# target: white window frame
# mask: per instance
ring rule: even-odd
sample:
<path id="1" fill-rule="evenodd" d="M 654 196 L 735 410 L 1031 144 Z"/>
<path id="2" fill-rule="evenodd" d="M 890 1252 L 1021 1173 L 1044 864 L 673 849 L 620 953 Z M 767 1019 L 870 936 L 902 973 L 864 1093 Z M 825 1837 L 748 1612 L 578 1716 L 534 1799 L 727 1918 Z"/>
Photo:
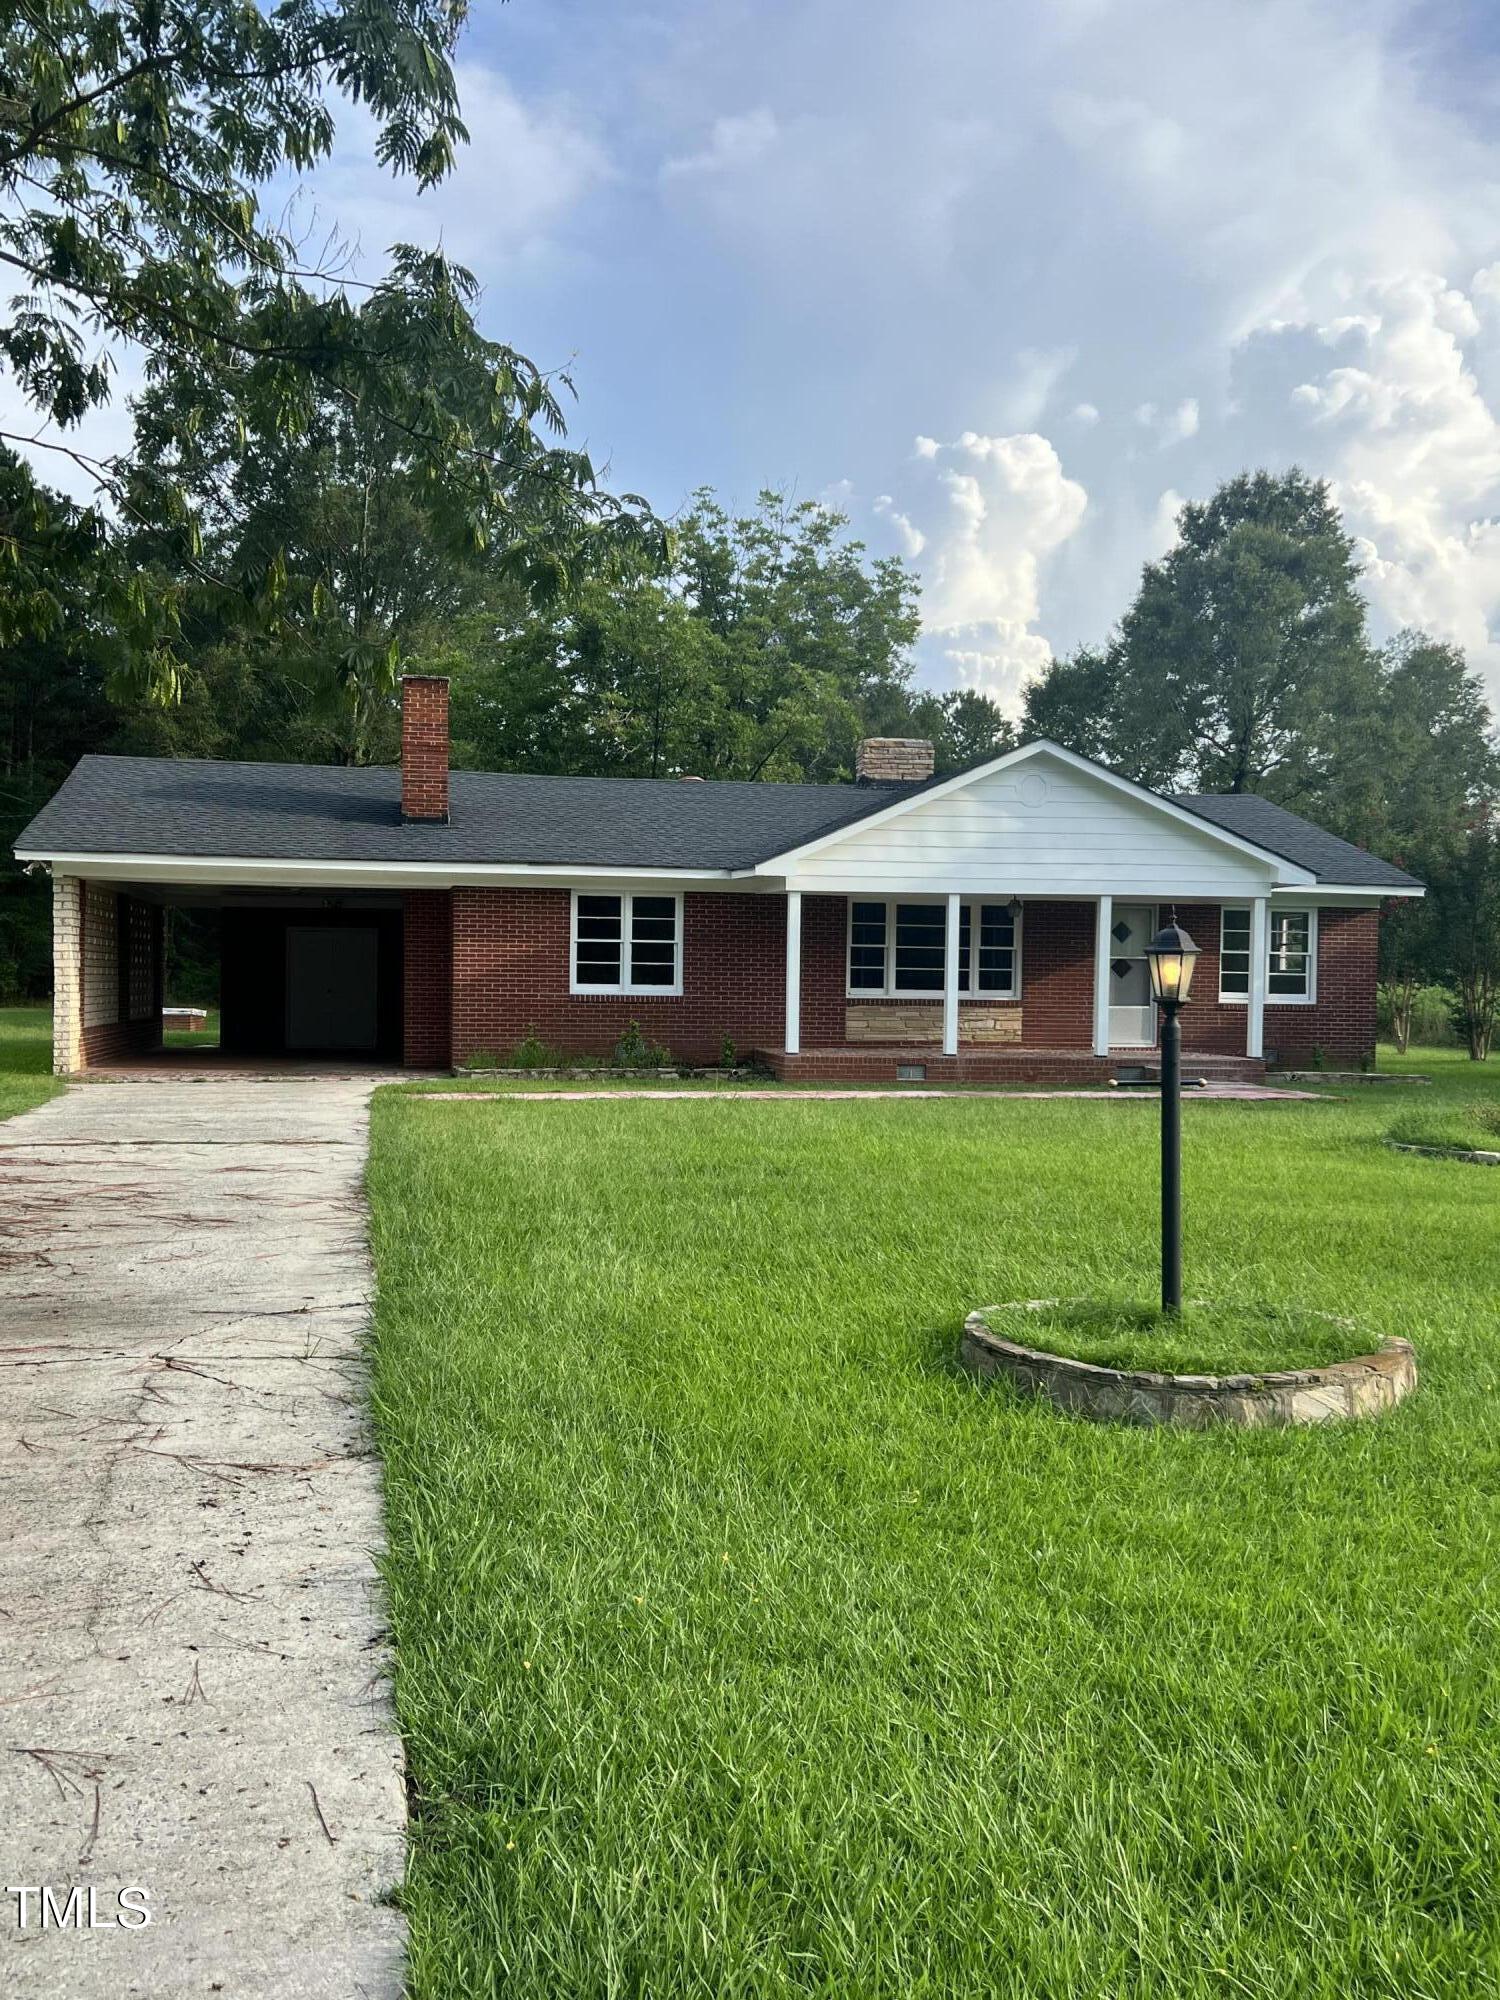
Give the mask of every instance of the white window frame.
<path id="1" fill-rule="evenodd" d="M 898 905 L 938 906 L 946 911 L 947 897 L 917 894 L 878 895 L 852 894 L 847 897 L 845 955 L 847 1001 L 895 999 L 941 1004 L 944 988 L 906 989 L 895 986 L 895 911 Z M 1006 904 L 1011 899 L 996 895 L 961 897 L 961 905 L 969 910 L 970 936 L 969 984 L 959 988 L 959 999 L 966 1002 L 1005 1004 L 1020 1001 L 1022 988 L 1023 909 L 1018 910 L 1013 919 L 1012 981 L 1009 990 L 978 989 L 978 962 L 979 910 L 983 904 Z M 881 903 L 885 911 L 885 980 L 882 987 L 854 987 L 851 982 L 854 914 L 855 904 Z"/>
<path id="2" fill-rule="evenodd" d="M 1252 905 L 1226 904 L 1221 906 L 1219 945 L 1219 1003 L 1225 1005 L 1248 1005 L 1250 988 L 1253 984 L 1254 921 Z M 1226 991 L 1223 984 L 1223 972 L 1225 949 L 1225 920 L 1230 913 L 1244 917 L 1246 928 L 1246 943 L 1244 949 L 1247 985 L 1244 992 Z"/>
<path id="3" fill-rule="evenodd" d="M 1267 913 L 1264 1005 L 1266 1009 L 1283 1006 L 1312 1006 L 1317 1002 L 1318 954 L 1319 934 L 1317 906 L 1298 904 L 1272 904 Z M 1302 994 L 1276 993 L 1271 988 L 1274 925 L 1277 915 L 1306 915 L 1308 924 L 1307 969 L 1307 991 Z M 1243 993 L 1227 993 L 1222 990 L 1223 920 L 1228 911 L 1244 911 L 1248 919 L 1251 914 L 1250 905 L 1226 904 L 1221 907 L 1220 944 L 1220 1005 L 1248 1005 L 1248 995 Z"/>
<path id="4" fill-rule="evenodd" d="M 684 935 L 684 896 L 679 892 L 654 890 L 624 891 L 603 887 L 574 889 L 570 896 L 569 993 L 574 997 L 633 995 L 647 997 L 681 997 L 683 989 Z M 621 982 L 610 985 L 578 982 L 578 950 L 579 897 L 611 897 L 621 905 Z M 674 905 L 674 980 L 668 985 L 635 984 L 630 979 L 632 909 L 637 896 L 653 900 L 670 900 Z"/>

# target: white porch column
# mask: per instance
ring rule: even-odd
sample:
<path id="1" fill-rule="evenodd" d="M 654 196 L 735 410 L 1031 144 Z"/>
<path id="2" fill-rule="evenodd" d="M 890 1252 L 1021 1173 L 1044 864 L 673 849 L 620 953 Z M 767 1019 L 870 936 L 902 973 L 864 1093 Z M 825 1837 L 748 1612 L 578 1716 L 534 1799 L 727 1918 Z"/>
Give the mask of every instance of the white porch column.
<path id="1" fill-rule="evenodd" d="M 1096 1055 L 1107 1057 L 1110 1051 L 1110 973 L 1112 913 L 1112 896 L 1104 895 L 1096 899 L 1096 919 L 1093 998 L 1093 1050 Z"/>
<path id="2" fill-rule="evenodd" d="M 946 905 L 944 977 L 943 996 L 943 1051 L 945 1055 L 956 1055 L 959 1047 L 959 980 L 960 912 L 961 900 L 958 894 L 949 894 Z"/>
<path id="3" fill-rule="evenodd" d="M 802 892 L 790 889 L 786 895 L 786 956 L 784 1048 L 789 1055 L 800 1052 L 800 1013 Z"/>
<path id="4" fill-rule="evenodd" d="M 1264 1012 L 1266 996 L 1268 956 L 1268 898 L 1261 897 L 1251 900 L 1249 989 L 1248 993 L 1246 1054 L 1252 1058 L 1262 1058 L 1264 1053 Z"/>

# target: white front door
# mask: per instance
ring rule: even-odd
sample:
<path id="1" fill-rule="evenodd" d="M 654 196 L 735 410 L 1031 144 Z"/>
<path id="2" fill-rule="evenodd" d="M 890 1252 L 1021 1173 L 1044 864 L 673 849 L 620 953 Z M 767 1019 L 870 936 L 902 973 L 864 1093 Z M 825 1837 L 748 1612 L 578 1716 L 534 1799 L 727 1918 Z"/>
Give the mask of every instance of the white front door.
<path id="1" fill-rule="evenodd" d="M 378 934 L 375 928 L 289 926 L 286 933 L 286 1041 L 289 1051 L 373 1052 L 377 1038 L 377 992 Z"/>
<path id="2" fill-rule="evenodd" d="M 1151 997 L 1150 976 L 1145 950 L 1155 929 L 1156 913 L 1152 906 L 1115 903 L 1109 937 L 1110 959 L 1109 999 L 1110 1041 L 1111 1048 L 1146 1048 L 1154 1046 L 1156 1038 L 1156 1009 Z"/>

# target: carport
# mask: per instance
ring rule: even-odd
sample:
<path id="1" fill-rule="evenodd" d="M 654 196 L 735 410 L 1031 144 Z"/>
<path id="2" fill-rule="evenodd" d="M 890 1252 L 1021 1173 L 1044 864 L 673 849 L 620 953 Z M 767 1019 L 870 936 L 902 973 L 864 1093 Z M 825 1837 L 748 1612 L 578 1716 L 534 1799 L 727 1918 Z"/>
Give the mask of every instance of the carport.
<path id="1" fill-rule="evenodd" d="M 206 886 L 156 881 L 116 881 L 55 874 L 54 1029 L 56 1068 L 66 1073 L 132 1062 L 162 1048 L 161 1010 L 174 996 L 166 991 L 165 940 L 171 910 L 213 911 L 220 940 L 220 1055 L 226 1058 L 333 1058 L 400 1063 L 403 1037 L 403 911 L 401 894 L 387 891 L 288 891 L 233 884 Z"/>

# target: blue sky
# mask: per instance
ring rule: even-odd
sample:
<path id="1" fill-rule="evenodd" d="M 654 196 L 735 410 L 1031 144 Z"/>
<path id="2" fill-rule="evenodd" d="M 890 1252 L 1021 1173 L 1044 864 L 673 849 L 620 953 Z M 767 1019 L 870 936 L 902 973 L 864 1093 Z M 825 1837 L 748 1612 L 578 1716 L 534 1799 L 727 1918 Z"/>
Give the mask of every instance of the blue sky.
<path id="1" fill-rule="evenodd" d="M 923 677 L 933 685 L 978 684 L 1009 703 L 1051 650 L 1102 637 L 1131 596 L 1141 564 L 1169 547 L 1176 504 L 1247 465 L 1301 463 L 1332 480 L 1360 545 L 1378 631 L 1418 622 L 1462 642 L 1500 695 L 1500 24 L 1475 0 L 1400 6 L 1389 0 L 924 0 L 475 1 L 459 57 L 472 144 L 453 180 L 420 199 L 375 168 L 359 118 L 345 117 L 338 159 L 295 197 L 300 223 L 357 237 L 368 276 L 391 240 L 443 241 L 482 278 L 486 329 L 577 378 L 575 434 L 610 464 L 610 479 L 670 512 L 701 482 L 742 503 L 767 483 L 844 506 L 873 550 L 909 554 L 924 578 Z"/>

